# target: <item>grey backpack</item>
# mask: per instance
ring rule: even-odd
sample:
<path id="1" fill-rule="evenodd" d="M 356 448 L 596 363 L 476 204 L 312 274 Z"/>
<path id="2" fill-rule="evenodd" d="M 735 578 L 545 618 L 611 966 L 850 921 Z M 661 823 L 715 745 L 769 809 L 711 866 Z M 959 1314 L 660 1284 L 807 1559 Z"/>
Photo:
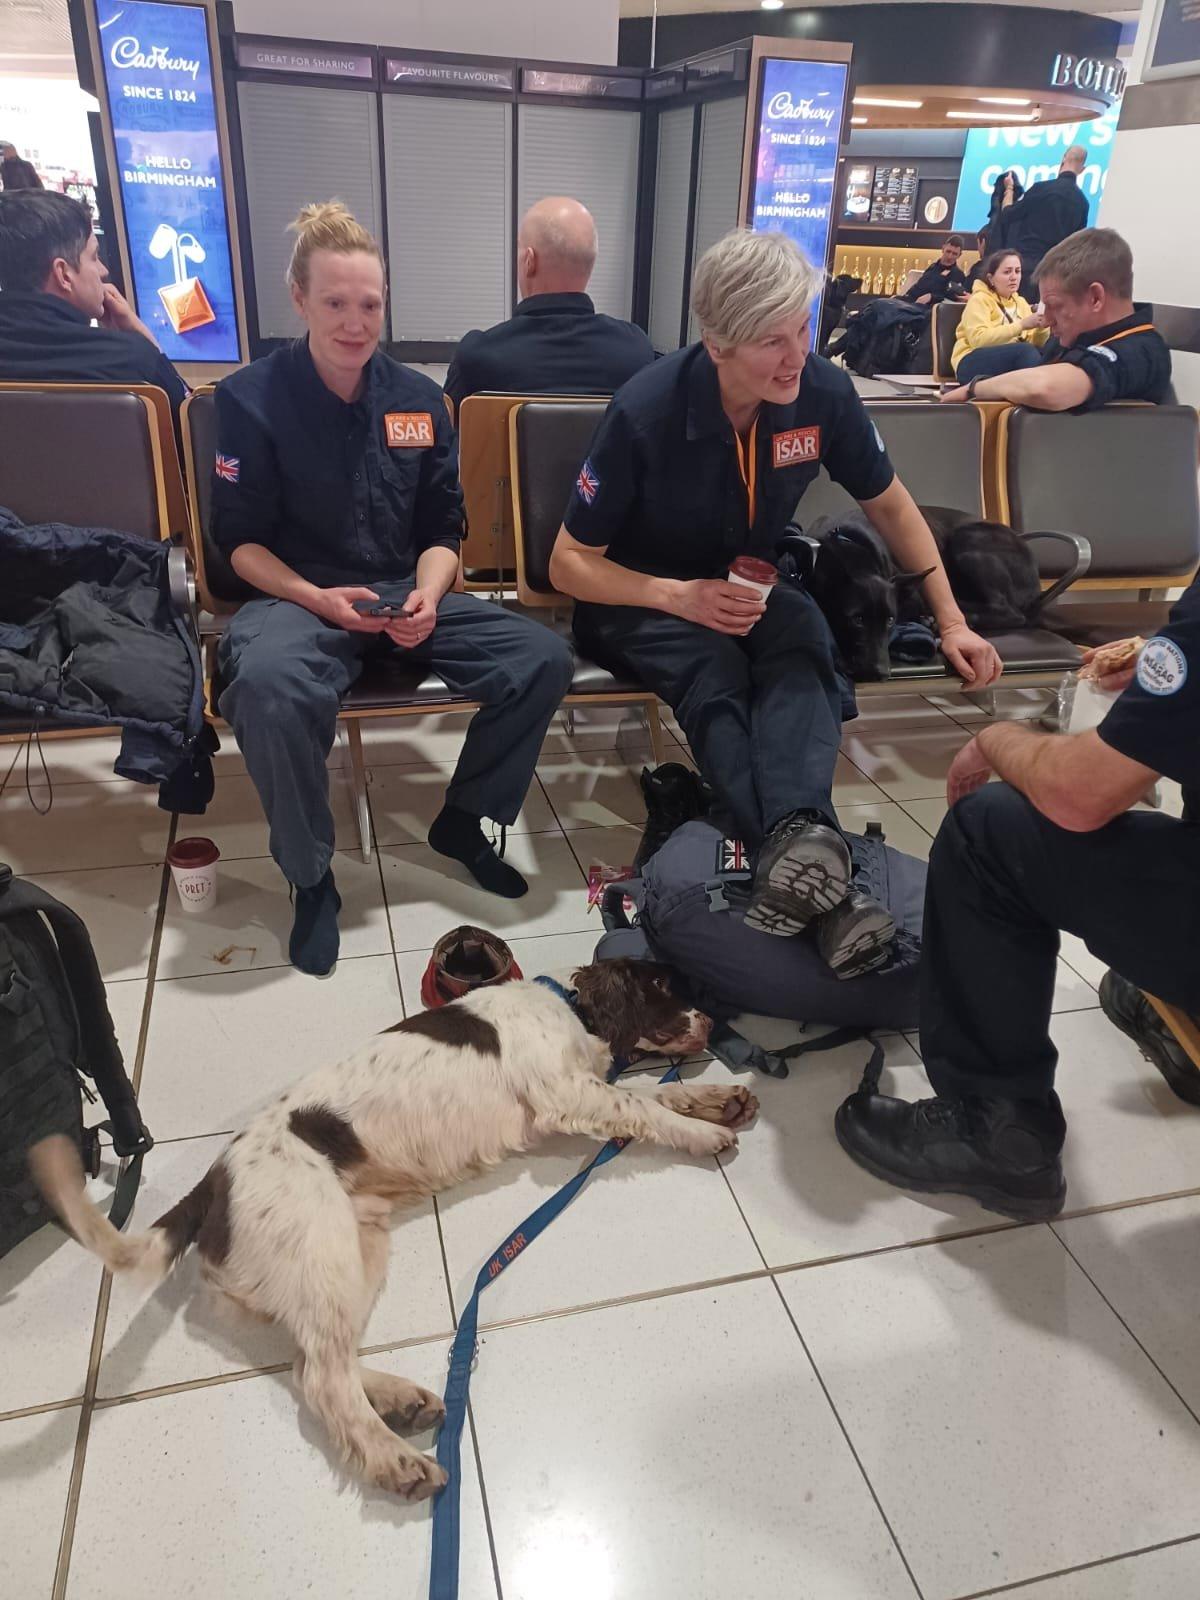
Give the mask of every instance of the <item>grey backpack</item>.
<path id="1" fill-rule="evenodd" d="M 644 866 L 641 878 L 608 885 L 603 901 L 605 929 L 596 951 L 597 960 L 625 956 L 664 961 L 680 974 L 695 1005 L 722 1023 L 743 1011 L 823 1025 L 852 1033 L 915 1028 L 918 1020 L 918 972 L 926 863 L 888 847 L 879 823 L 869 823 L 865 835 L 848 835 L 856 884 L 891 910 L 898 928 L 892 956 L 885 966 L 860 977 L 841 980 L 825 965 L 811 937 L 778 938 L 744 926 L 751 879 L 740 849 L 707 821 L 695 820 L 682 825 Z M 781 1062 L 754 1058 L 754 1064 L 768 1071 L 787 1071 Z M 632 920 L 623 906 L 627 896 L 636 908 Z"/>

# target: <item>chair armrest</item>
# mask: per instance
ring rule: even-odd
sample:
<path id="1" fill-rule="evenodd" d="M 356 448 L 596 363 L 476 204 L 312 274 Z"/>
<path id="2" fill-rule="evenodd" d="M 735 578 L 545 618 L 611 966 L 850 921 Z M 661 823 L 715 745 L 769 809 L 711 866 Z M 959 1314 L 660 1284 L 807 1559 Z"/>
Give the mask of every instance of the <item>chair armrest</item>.
<path id="1" fill-rule="evenodd" d="M 194 634 L 198 634 L 197 595 L 195 577 L 186 551 L 181 543 L 172 544 L 168 554 L 168 579 L 171 602 L 177 614 L 189 622 Z"/>
<path id="2" fill-rule="evenodd" d="M 1045 530 L 1036 532 L 1020 534 L 1020 538 L 1028 542 L 1039 539 L 1049 539 L 1069 546 L 1074 552 L 1075 559 L 1072 567 L 1043 592 L 1034 611 L 1040 613 L 1045 607 L 1062 594 L 1074 583 L 1089 571 L 1092 559 L 1092 549 L 1089 541 L 1086 537 L 1060 530 Z"/>

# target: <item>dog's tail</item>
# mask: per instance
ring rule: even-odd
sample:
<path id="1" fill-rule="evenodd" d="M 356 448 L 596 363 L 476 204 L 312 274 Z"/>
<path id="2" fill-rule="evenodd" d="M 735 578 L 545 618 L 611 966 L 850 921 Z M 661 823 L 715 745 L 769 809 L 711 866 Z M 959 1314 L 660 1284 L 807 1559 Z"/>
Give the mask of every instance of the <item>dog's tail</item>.
<path id="1" fill-rule="evenodd" d="M 86 1195 L 84 1172 L 78 1148 L 70 1138 L 56 1133 L 31 1146 L 28 1155 L 31 1172 L 41 1193 L 74 1237 L 115 1273 L 134 1272 L 150 1286 L 163 1279 L 198 1234 L 207 1206 L 207 1195 L 199 1195 L 208 1177 L 144 1233 L 132 1236 L 120 1233 Z"/>

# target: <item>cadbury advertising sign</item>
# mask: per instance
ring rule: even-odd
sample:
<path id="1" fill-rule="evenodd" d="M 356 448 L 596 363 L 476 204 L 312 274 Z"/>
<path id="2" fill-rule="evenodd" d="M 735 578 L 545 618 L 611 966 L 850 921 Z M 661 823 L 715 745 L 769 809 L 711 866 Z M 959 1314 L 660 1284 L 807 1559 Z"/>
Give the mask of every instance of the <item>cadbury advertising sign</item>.
<path id="1" fill-rule="evenodd" d="M 136 309 L 170 359 L 182 362 L 236 363 L 240 356 L 229 236 L 205 9 L 197 5 L 152 3 L 148 0 L 97 0 L 97 21 L 117 159 Z"/>

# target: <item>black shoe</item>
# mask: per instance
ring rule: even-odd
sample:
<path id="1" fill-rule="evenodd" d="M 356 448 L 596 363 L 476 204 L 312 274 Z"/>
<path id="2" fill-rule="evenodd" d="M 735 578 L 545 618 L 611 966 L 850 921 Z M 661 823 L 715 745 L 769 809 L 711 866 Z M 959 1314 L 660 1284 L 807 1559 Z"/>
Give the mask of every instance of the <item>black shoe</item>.
<path id="1" fill-rule="evenodd" d="M 1098 991 L 1101 1007 L 1108 1020 L 1136 1044 L 1144 1058 L 1158 1069 L 1175 1095 L 1190 1104 L 1200 1105 L 1200 1071 L 1139 989 L 1111 969 L 1103 977 Z"/>
<path id="2" fill-rule="evenodd" d="M 851 859 L 845 842 L 836 829 L 823 822 L 817 813 L 797 812 L 777 823 L 767 836 L 758 855 L 746 926 L 771 934 L 789 937 L 802 931 L 815 918 L 831 911 L 847 897 L 851 878 Z"/>
<path id="3" fill-rule="evenodd" d="M 325 977 L 331 972 L 337 960 L 339 949 L 339 933 L 337 919 L 342 904 L 331 870 L 327 870 L 322 879 L 313 887 L 294 887 L 294 917 L 289 943 L 289 959 L 298 970 L 314 977 Z"/>
<path id="4" fill-rule="evenodd" d="M 653 769 L 643 768 L 640 781 L 647 812 L 647 822 L 633 862 L 634 871 L 639 873 L 642 867 L 681 825 L 706 814 L 711 796 L 698 774 L 681 763 L 670 762 Z"/>
<path id="5" fill-rule="evenodd" d="M 1049 1104 L 1000 1100 L 931 1098 L 912 1103 L 860 1089 L 843 1102 L 835 1117 L 835 1130 L 841 1147 L 861 1167 L 889 1184 L 926 1193 L 967 1194 L 988 1210 L 1022 1221 L 1055 1217 L 1065 1204 L 1066 1186 L 1059 1157 L 1066 1126 L 1057 1096 L 1051 1093 Z"/>
<path id="6" fill-rule="evenodd" d="M 886 963 L 891 953 L 895 934 L 895 919 L 887 908 L 853 886 L 838 907 L 815 920 L 814 928 L 818 950 L 826 963 L 841 980 L 858 977 L 876 969 Z"/>

